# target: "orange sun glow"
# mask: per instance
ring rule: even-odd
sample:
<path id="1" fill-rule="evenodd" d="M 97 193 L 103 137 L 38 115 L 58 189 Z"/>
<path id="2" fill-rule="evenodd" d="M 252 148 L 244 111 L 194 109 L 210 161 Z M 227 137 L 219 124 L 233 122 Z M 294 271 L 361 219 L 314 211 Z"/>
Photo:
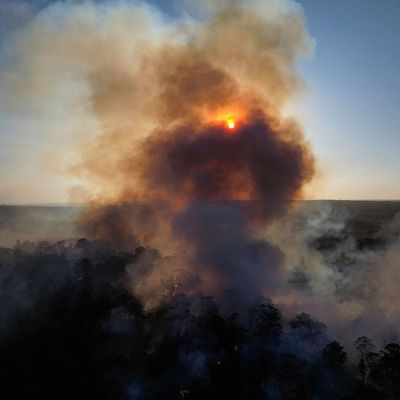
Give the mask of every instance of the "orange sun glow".
<path id="1" fill-rule="evenodd" d="M 240 123 L 241 124 L 243 120 L 243 111 L 224 110 L 220 110 L 216 114 L 207 115 L 206 119 L 223 127 L 228 131 L 233 131 L 237 129 Z"/>
<path id="2" fill-rule="evenodd" d="M 225 125 L 227 129 L 232 130 L 236 128 L 237 126 L 237 116 L 234 114 L 230 113 L 228 114 L 224 114 L 217 117 L 216 120 Z"/>
<path id="3" fill-rule="evenodd" d="M 230 129 L 234 129 L 236 125 L 235 121 L 233 120 L 228 120 L 227 123 L 227 127 Z"/>

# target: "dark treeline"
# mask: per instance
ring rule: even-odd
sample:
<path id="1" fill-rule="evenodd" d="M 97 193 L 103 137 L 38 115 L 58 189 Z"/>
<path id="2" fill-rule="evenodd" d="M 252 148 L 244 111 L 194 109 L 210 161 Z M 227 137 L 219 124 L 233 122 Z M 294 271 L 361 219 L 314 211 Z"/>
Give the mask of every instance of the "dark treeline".
<path id="1" fill-rule="evenodd" d="M 151 263 L 144 268 L 140 261 L 145 254 L 150 258 L 162 257 L 155 251 L 139 247 L 133 252 L 115 252 L 100 242 L 90 242 L 82 238 L 75 244 L 60 243 L 20 244 L 11 249 L 0 248 L 0 383 L 2 391 L 11 399 L 133 399 L 137 400 L 202 399 L 274 399 L 348 399 L 400 399 L 400 346 L 392 342 L 379 352 L 367 336 L 359 338 L 354 342 L 359 359 L 350 361 L 343 347 L 328 336 L 327 327 L 304 313 L 288 321 L 268 299 L 260 299 L 240 315 L 221 313 L 214 299 L 198 293 L 186 297 L 174 283 L 166 282 L 167 291 L 163 302 L 151 312 L 145 311 L 141 302 L 127 287 L 126 265 L 141 268 L 144 275 Z"/>

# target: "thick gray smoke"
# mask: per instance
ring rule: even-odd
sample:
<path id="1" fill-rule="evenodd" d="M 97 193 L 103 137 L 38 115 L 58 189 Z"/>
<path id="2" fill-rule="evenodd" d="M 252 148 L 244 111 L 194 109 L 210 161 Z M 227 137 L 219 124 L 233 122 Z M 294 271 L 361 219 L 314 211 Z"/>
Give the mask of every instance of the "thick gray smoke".
<path id="1" fill-rule="evenodd" d="M 397 340 L 400 324 L 397 302 L 399 243 L 398 207 L 397 203 L 353 202 L 316 202 L 300 204 L 292 214 L 267 229 L 266 238 L 279 247 L 286 256 L 283 275 L 292 288 L 286 294 L 281 296 L 281 303 L 289 313 L 295 313 L 303 309 L 326 322 L 332 332 L 346 344 L 350 345 L 353 338 L 367 333 L 379 343 Z"/>

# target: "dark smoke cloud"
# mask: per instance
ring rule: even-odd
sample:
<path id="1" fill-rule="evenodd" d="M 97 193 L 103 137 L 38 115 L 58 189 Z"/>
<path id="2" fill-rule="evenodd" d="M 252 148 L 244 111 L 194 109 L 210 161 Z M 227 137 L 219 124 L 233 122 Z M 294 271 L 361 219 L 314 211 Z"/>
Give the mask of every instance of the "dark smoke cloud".
<path id="1" fill-rule="evenodd" d="M 290 203 L 302 189 L 302 185 L 312 177 L 313 171 L 312 157 L 303 143 L 284 139 L 285 131 L 281 132 L 273 127 L 264 115 L 258 113 L 247 120 L 232 133 L 228 132 L 224 125 L 204 126 L 191 125 L 179 128 L 172 132 L 159 131 L 155 137 L 149 138 L 144 154 L 145 172 L 142 183 L 149 185 L 147 190 L 180 202 L 186 203 L 195 200 L 211 201 L 230 200 L 261 200 L 265 208 L 267 218 L 271 219 L 284 213 Z"/>
<path id="2" fill-rule="evenodd" d="M 231 309 L 240 310 L 242 304 L 247 304 L 253 301 L 256 294 L 267 293 L 271 295 L 283 285 L 279 269 L 283 259 L 283 255 L 280 250 L 262 239 L 257 239 L 253 234 L 246 218 L 240 210 L 221 204 L 196 203 L 191 205 L 175 217 L 174 224 L 174 231 L 178 237 L 184 238 L 190 254 L 186 261 L 199 276 L 200 281 L 196 289 L 203 289 L 206 293 L 214 295 L 219 300 L 229 301 Z M 229 290 L 234 290 L 230 294 Z"/>

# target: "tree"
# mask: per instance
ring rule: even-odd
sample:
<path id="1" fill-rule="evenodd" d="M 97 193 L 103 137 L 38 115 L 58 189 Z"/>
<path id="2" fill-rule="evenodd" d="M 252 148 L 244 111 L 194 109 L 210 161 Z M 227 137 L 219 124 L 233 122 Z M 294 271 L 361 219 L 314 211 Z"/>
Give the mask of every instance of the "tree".
<path id="1" fill-rule="evenodd" d="M 324 349 L 323 348 L 322 356 L 325 362 L 330 366 L 338 369 L 340 368 L 344 365 L 347 360 L 347 355 L 343 347 L 336 341 L 334 341 L 326 345 Z"/>
<path id="2" fill-rule="evenodd" d="M 362 381 L 364 385 L 366 384 L 368 377 L 370 371 L 375 361 L 376 357 L 376 353 L 373 352 L 375 346 L 370 338 L 366 337 L 367 336 L 362 336 L 357 339 L 354 343 L 356 349 L 359 353 L 360 360 L 358 366 Z"/>
<path id="3" fill-rule="evenodd" d="M 250 310 L 249 315 L 252 327 L 253 333 L 255 336 L 259 337 L 275 339 L 279 338 L 282 333 L 283 322 L 283 318 L 281 312 L 274 305 L 270 304 L 265 304 L 263 303 L 254 308 Z"/>

